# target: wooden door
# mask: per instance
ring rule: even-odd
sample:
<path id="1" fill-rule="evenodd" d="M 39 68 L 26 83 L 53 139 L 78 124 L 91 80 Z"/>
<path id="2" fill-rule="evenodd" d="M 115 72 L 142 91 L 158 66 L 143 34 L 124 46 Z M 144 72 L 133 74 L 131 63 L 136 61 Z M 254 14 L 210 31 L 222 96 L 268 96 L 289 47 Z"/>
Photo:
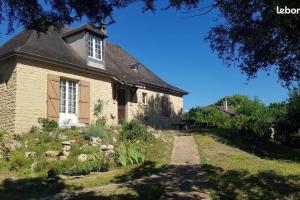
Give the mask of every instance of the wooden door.
<path id="1" fill-rule="evenodd" d="M 126 93 L 124 89 L 118 89 L 117 95 L 118 97 L 118 121 L 120 122 L 126 119 Z"/>

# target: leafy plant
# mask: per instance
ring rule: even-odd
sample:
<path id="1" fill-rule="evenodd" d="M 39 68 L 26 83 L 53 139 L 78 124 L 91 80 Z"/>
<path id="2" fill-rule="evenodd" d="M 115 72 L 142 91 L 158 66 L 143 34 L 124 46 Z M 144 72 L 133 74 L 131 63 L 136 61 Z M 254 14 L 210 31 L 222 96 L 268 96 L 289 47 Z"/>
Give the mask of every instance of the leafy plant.
<path id="1" fill-rule="evenodd" d="M 128 164 L 137 164 L 142 163 L 145 161 L 146 155 L 146 150 L 134 142 L 130 142 L 126 143 L 123 143 L 117 148 L 116 161 L 119 165 L 124 166 L 125 166 Z"/>
<path id="2" fill-rule="evenodd" d="M 87 139 L 91 139 L 91 137 L 99 137 L 103 139 L 106 139 L 107 137 L 107 135 L 104 125 L 100 124 L 94 124 L 90 125 L 86 130 L 85 128 L 84 134 L 84 138 Z"/>
<path id="3" fill-rule="evenodd" d="M 54 120 L 50 120 L 46 118 L 40 118 L 39 117 L 38 122 L 42 127 L 44 131 L 46 131 L 50 132 L 58 129 L 58 123 Z"/>
<path id="4" fill-rule="evenodd" d="M 52 168 L 48 171 L 48 176 L 51 177 L 56 176 L 61 174 L 66 175 L 74 176 L 75 175 L 87 175 L 91 173 L 92 172 L 99 172 L 108 171 L 109 167 L 109 165 L 103 160 L 92 160 L 94 161 L 82 162 L 77 162 L 70 166 L 61 164 L 59 164 Z"/>
<path id="5" fill-rule="evenodd" d="M 31 134 L 37 133 L 41 130 L 40 129 L 38 126 L 33 125 L 30 130 L 29 133 L 33 133 Z"/>
<path id="6" fill-rule="evenodd" d="M 25 157 L 24 152 L 22 151 L 15 151 L 12 156 L 12 158 L 10 162 L 10 170 L 16 170 L 21 168 L 30 164 L 31 161 Z"/>
<path id="7" fill-rule="evenodd" d="M 103 110 L 105 102 L 103 100 L 99 99 L 98 99 L 94 106 L 94 115 L 97 117 L 96 124 L 100 124 L 105 125 L 106 123 L 106 118 L 103 116 L 102 115 Z"/>
<path id="8" fill-rule="evenodd" d="M 153 135 L 147 131 L 147 127 L 141 122 L 137 120 L 133 120 L 129 122 L 123 122 L 121 129 L 120 135 L 121 139 L 126 140 L 134 140 L 149 141 L 153 140 Z"/>

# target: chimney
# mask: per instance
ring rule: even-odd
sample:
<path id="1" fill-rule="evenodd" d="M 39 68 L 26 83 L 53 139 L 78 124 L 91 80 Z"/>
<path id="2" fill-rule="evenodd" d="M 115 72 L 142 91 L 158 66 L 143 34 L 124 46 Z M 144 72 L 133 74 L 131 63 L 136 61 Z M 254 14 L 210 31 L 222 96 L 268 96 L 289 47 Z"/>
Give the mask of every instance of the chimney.
<path id="1" fill-rule="evenodd" d="M 227 113 L 228 111 L 228 107 L 227 98 L 225 98 L 225 100 L 223 102 L 223 108 Z"/>

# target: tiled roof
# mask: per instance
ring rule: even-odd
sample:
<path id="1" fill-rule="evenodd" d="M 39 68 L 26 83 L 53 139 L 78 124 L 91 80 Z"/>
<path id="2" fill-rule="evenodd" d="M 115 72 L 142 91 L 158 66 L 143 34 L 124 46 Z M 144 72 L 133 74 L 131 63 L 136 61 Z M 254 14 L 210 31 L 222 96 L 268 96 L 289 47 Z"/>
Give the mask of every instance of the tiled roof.
<path id="1" fill-rule="evenodd" d="M 24 54 L 24 55 L 52 61 L 52 62 L 56 62 L 75 68 L 87 70 L 93 72 L 115 77 L 126 84 L 141 86 L 152 87 L 169 92 L 173 92 L 182 95 L 186 95 L 187 92 L 168 83 L 161 79 L 123 49 L 120 46 L 109 43 L 108 42 L 105 49 L 105 66 L 107 70 L 100 69 L 88 66 L 85 60 L 84 60 L 73 50 L 71 46 L 64 41 L 63 37 L 75 31 L 83 29 L 79 27 L 79 28 L 71 30 L 68 27 L 61 30 L 57 30 L 53 28 L 50 28 L 47 33 L 39 33 L 34 30 L 25 30 L 15 36 L 10 40 L 0 47 L 0 58 L 3 57 L 14 54 L 20 55 Z M 130 69 L 134 64 L 137 70 Z"/>

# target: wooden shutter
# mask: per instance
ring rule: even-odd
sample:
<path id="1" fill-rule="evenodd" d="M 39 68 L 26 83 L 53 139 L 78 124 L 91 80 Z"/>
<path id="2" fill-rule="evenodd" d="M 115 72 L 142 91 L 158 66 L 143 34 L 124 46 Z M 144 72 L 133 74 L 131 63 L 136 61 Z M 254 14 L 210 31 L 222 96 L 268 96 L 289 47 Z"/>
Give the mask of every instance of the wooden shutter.
<path id="1" fill-rule="evenodd" d="M 48 74 L 48 78 L 47 91 L 48 95 L 47 104 L 47 118 L 49 119 L 58 121 L 59 117 L 59 111 L 60 93 L 60 77 L 55 75 Z"/>
<path id="2" fill-rule="evenodd" d="M 79 112 L 79 121 L 82 123 L 86 123 L 87 125 L 90 121 L 90 82 L 86 81 L 80 81 L 79 88 L 80 86 L 79 103 L 79 107 L 80 105 Z"/>

